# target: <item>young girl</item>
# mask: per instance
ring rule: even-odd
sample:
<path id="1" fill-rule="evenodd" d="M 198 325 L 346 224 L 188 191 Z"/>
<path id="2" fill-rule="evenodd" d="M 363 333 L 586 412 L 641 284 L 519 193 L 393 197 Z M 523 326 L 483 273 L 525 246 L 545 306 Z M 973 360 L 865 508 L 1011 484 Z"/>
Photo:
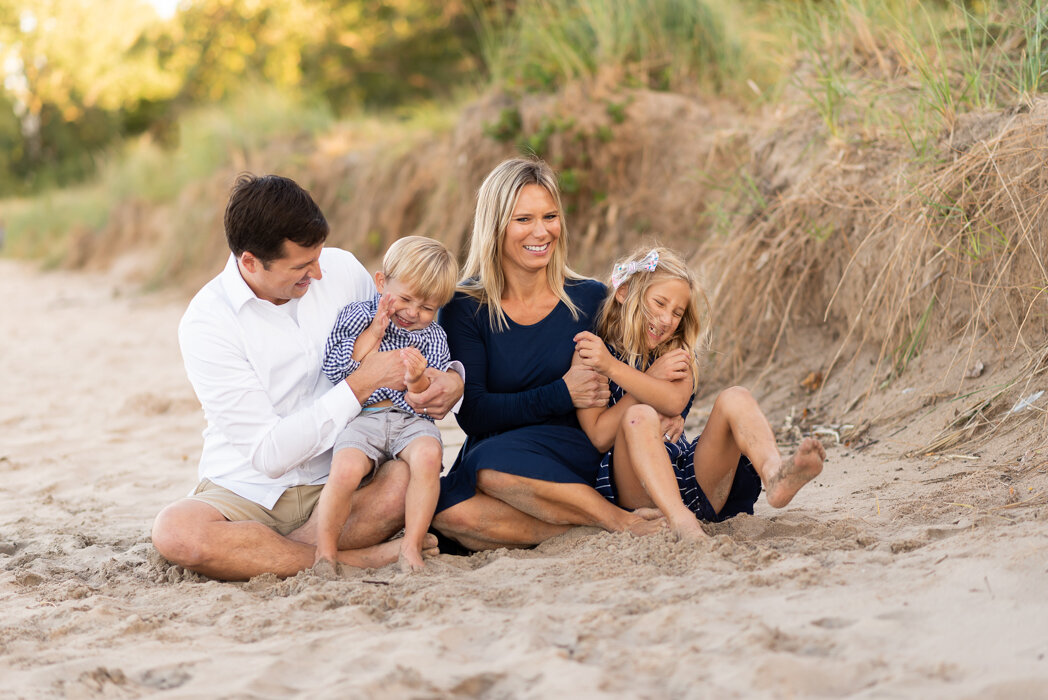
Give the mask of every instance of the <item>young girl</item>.
<path id="1" fill-rule="evenodd" d="M 704 294 L 679 254 L 658 246 L 650 251 L 637 251 L 613 268 L 610 291 L 596 320 L 599 337 L 586 331 L 575 336 L 577 360 L 610 378 L 611 397 L 607 408 L 579 409 L 578 420 L 594 445 L 605 452 L 596 487 L 607 499 L 626 509 L 658 506 L 678 538 L 705 538 L 698 520 L 720 521 L 743 512 L 751 514 L 763 482 L 770 506 L 785 507 L 801 487 L 821 472 L 825 453 L 820 441 L 806 437 L 791 460 L 781 459 L 771 428 L 752 396 L 742 387 L 729 388 L 717 396 L 704 432 L 690 443 L 681 431 L 698 383 L 696 349 L 701 333 L 699 310 Z"/>

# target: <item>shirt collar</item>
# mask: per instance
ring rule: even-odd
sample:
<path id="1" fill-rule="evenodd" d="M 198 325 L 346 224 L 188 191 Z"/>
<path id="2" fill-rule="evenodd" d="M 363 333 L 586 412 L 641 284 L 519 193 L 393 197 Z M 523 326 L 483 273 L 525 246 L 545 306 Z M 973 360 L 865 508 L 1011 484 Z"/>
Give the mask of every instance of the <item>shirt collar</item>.
<path id="1" fill-rule="evenodd" d="M 221 274 L 222 285 L 235 311 L 239 312 L 247 302 L 257 297 L 243 278 L 238 267 L 237 258 L 231 253 L 226 265 Z"/>

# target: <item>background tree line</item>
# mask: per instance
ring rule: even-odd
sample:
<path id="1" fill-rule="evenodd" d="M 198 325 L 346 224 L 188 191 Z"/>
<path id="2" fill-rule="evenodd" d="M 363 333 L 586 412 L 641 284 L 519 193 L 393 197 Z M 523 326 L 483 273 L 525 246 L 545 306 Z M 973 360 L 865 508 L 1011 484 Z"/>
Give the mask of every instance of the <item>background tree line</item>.
<path id="1" fill-rule="evenodd" d="M 0 197 L 30 193 L 79 181 L 93 173 L 99 155 L 125 137 L 147 132 L 169 146 L 179 133 L 173 126 L 181 113 L 194 106 L 222 101 L 247 85 L 262 84 L 325 104 L 336 116 L 363 109 L 391 107 L 412 100 L 445 97 L 464 82 L 475 81 L 482 66 L 475 14 L 480 5 L 466 0 L 183 0 L 174 16 L 163 20 L 145 0 L 0 0 Z"/>

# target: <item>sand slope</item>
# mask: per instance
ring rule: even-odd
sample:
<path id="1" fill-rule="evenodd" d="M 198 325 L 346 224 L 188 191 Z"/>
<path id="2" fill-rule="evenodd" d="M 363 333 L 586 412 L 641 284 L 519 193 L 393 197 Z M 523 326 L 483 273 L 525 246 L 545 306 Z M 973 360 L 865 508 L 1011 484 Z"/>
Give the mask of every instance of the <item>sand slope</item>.
<path id="1" fill-rule="evenodd" d="M 0 260 L 0 288 L 6 298 L 0 328 L 0 697 L 282 697 L 394 698 L 697 697 L 1048 697 L 1048 480 L 1044 459 L 1005 436 L 976 455 L 944 460 L 904 458 L 906 436 L 886 437 L 861 452 L 830 445 L 826 472 L 789 507 L 775 512 L 762 501 L 756 515 L 709 528 L 713 538 L 702 546 L 681 545 L 664 536 L 640 539 L 579 528 L 532 551 L 437 557 L 423 575 L 404 576 L 391 566 L 329 582 L 305 573 L 285 581 L 264 575 L 241 585 L 210 581 L 169 565 L 154 552 L 147 535 L 154 514 L 194 484 L 202 418 L 182 369 L 174 333 L 185 300 L 163 295 L 134 296 L 102 277 L 37 271 L 18 263 Z"/>

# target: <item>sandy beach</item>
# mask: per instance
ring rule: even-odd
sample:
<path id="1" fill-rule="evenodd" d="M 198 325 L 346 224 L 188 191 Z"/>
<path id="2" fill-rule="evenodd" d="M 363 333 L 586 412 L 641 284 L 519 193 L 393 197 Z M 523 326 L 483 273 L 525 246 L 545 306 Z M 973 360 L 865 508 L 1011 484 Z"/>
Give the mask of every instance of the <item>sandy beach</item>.
<path id="1" fill-rule="evenodd" d="M 668 534 L 642 538 L 578 528 L 533 550 L 435 557 L 421 575 L 402 575 L 395 565 L 326 581 L 307 572 L 286 580 L 263 575 L 245 583 L 219 583 L 170 565 L 153 550 L 148 534 L 154 515 L 195 485 L 203 417 L 182 369 L 175 333 L 186 299 L 172 292 L 143 295 L 107 276 L 39 270 L 26 264 L 0 259 L 0 289 L 6 299 L 0 328 L 0 698 L 112 697 L 321 698 L 702 698 L 903 697 L 1048 698 L 1048 456 L 1033 446 L 1044 444 L 1040 419 L 949 457 L 906 457 L 916 443 L 940 429 L 956 406 L 896 385 L 879 398 L 902 428 L 873 420 L 867 447 L 828 442 L 825 472 L 786 509 L 772 510 L 761 498 L 756 514 L 709 527 L 710 541 L 697 545 L 674 542 Z M 758 395 L 776 427 L 797 403 L 785 389 Z M 450 454 L 462 439 L 452 421 L 444 423 Z M 935 373 L 933 356 L 912 373 Z M 907 401 L 928 410 L 905 413 Z"/>

